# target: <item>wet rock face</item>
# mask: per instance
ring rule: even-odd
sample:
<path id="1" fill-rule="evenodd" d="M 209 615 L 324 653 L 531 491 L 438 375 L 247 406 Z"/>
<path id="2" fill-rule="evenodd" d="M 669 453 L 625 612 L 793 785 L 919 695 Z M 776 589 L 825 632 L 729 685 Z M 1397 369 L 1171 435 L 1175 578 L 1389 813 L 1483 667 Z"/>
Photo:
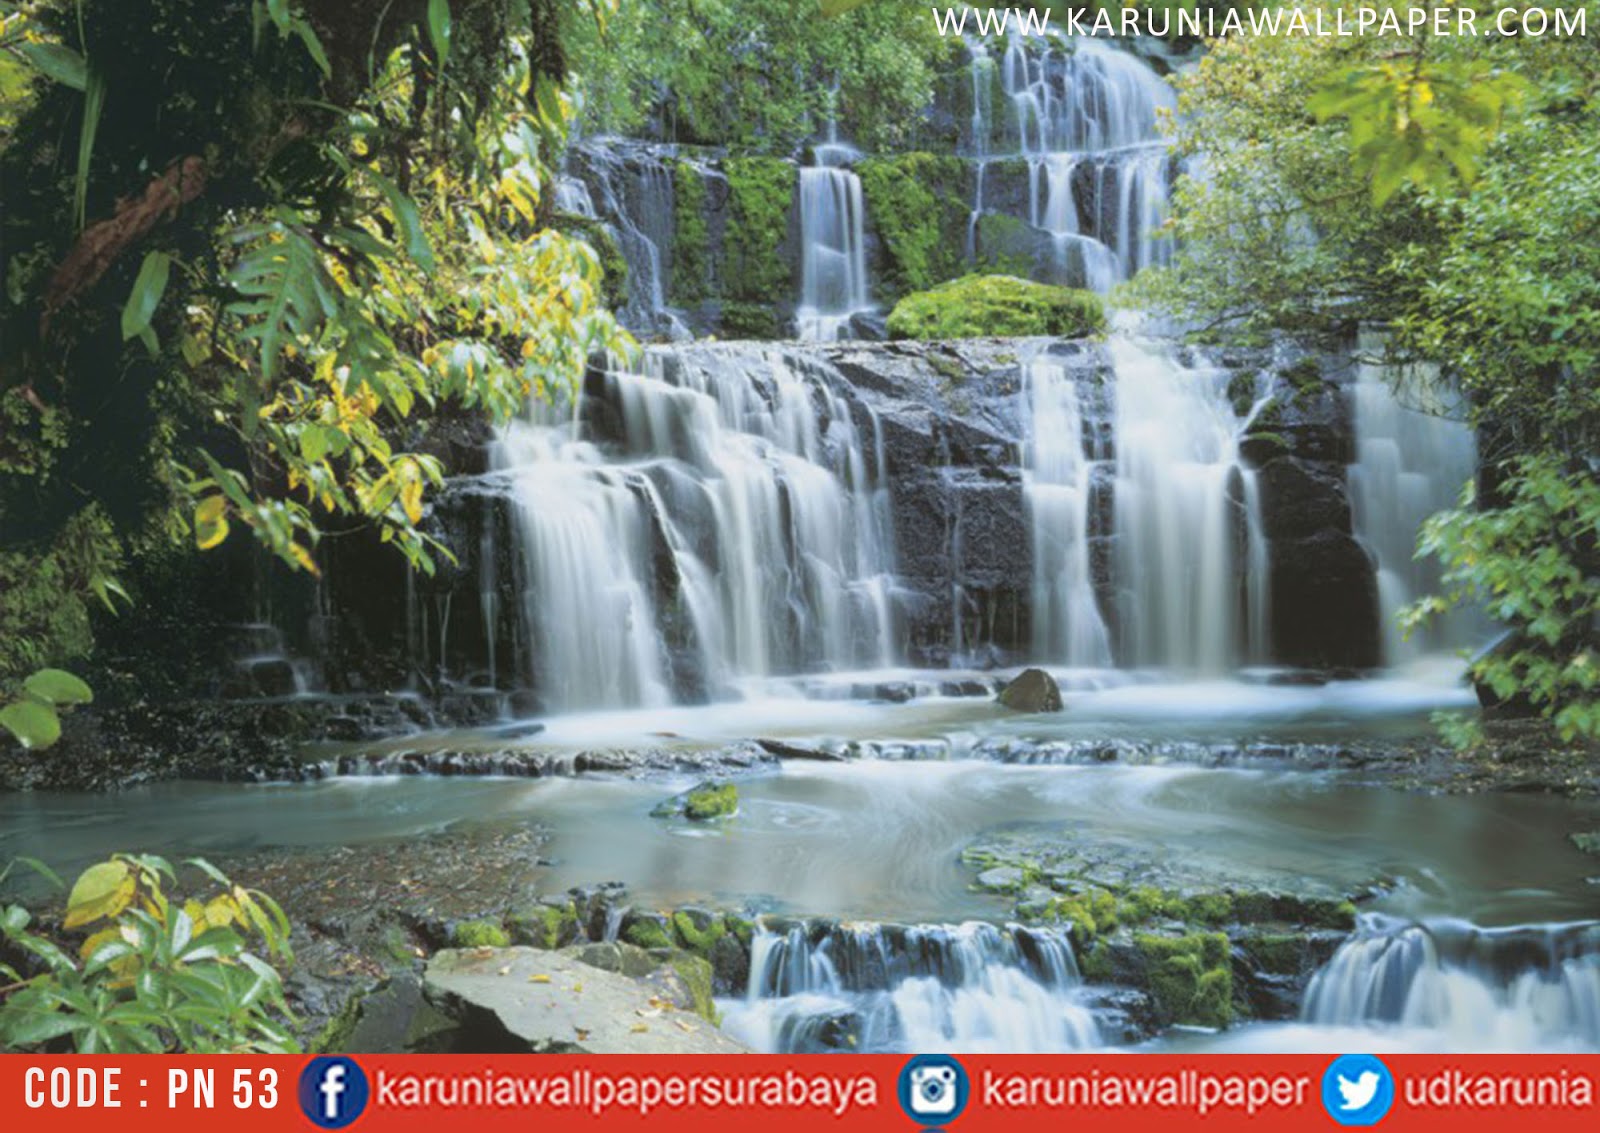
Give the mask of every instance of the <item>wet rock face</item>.
<path id="1" fill-rule="evenodd" d="M 999 703 L 1015 711 L 1027 713 L 1060 712 L 1064 707 L 1059 687 L 1050 674 L 1041 669 L 1031 668 L 1024 671 L 1001 691 L 998 697 Z"/>

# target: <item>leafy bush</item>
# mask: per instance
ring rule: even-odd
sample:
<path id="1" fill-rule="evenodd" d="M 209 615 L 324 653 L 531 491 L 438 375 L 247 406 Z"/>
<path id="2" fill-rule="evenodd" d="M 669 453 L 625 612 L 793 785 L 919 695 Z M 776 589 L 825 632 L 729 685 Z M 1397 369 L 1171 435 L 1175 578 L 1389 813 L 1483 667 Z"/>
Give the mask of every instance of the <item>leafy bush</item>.
<path id="1" fill-rule="evenodd" d="M 1091 292 L 1037 283 L 1011 276 L 968 276 L 926 291 L 908 295 L 897 304 L 887 320 L 891 339 L 944 339 L 989 336 L 1043 336 L 1079 337 L 1103 331 L 1106 322 L 1101 297 Z"/>
<path id="2" fill-rule="evenodd" d="M 1427 521 L 1420 539 L 1420 550 L 1438 557 L 1444 565 L 1443 594 L 1422 599 L 1405 614 L 1408 627 L 1451 607 L 1480 606 L 1513 629 L 1510 647 L 1487 651 L 1472 663 L 1473 677 L 1502 701 L 1520 700 L 1552 721 L 1563 740 L 1600 739 L 1600 521 L 1600 484 L 1590 470 L 1549 457 L 1529 457 L 1518 462 L 1501 506 L 1476 511 L 1473 488 L 1469 486 L 1460 509 L 1440 513 Z"/>
<path id="3" fill-rule="evenodd" d="M 247 948 L 254 937 L 271 957 L 289 959 L 289 925 L 280 907 L 266 894 L 239 886 L 204 860 L 188 861 L 216 885 L 216 892 L 179 901 L 165 890 L 177 882 L 173 865 L 158 856 L 118 854 L 83 871 L 71 889 L 61 932 L 88 931 L 74 954 L 53 937 L 33 930 L 31 913 L 18 903 L 0 907 L 0 927 L 8 954 L 29 971 L 0 961 L 0 973 L 11 985 L 0 992 L 0 1046 L 9 1049 L 55 1049 L 68 1041 L 77 1052 L 296 1053 L 299 1047 L 286 1026 L 291 1020 L 277 969 Z M 47 877 L 60 883 L 43 865 L 28 862 Z"/>

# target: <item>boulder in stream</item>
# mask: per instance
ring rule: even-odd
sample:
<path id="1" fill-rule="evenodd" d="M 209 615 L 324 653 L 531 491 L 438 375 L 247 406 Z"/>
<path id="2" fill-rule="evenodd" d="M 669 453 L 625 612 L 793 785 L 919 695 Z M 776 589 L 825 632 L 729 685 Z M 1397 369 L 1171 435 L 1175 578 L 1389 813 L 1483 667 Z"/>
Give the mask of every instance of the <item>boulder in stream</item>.
<path id="1" fill-rule="evenodd" d="M 442 950 L 429 961 L 424 978 L 424 995 L 433 1006 L 459 1022 L 473 1040 L 462 1049 L 516 1049 L 536 1053 L 702 1054 L 746 1053 L 746 1049 L 698 1014 L 675 1006 L 652 975 L 640 979 L 628 974 L 629 965 L 618 962 L 615 972 L 596 967 L 572 951 L 554 952 L 514 946 L 506 949 Z M 657 966 L 670 968 L 670 960 Z"/>
<path id="2" fill-rule="evenodd" d="M 1064 705 L 1059 688 L 1054 678 L 1043 669 L 1030 668 L 1023 671 L 1000 692 L 998 698 L 999 703 L 1015 711 L 1030 713 L 1062 711 Z"/>

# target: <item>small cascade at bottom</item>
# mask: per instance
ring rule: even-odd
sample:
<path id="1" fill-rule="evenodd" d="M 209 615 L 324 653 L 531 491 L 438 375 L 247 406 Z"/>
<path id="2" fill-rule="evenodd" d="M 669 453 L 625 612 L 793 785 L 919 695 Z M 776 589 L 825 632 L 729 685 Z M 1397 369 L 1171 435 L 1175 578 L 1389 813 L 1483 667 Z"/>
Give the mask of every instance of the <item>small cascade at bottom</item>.
<path id="1" fill-rule="evenodd" d="M 793 1053 L 839 1050 L 860 1052 L 943 1051 L 1028 1053 L 1082 1049 L 1100 1045 L 1099 1029 L 1091 1012 L 1079 1000 L 1080 977 L 1065 930 L 970 922 L 959 925 L 796 924 L 781 933 L 759 927 L 752 943 L 748 992 L 743 999 L 722 1002 L 725 1030 L 758 1051 Z"/>
<path id="2" fill-rule="evenodd" d="M 1417 923 L 1371 914 L 1363 916 L 1356 932 L 1313 979 L 1304 997 L 1302 1021 L 1321 1026 L 1389 1027 L 1404 1033 L 1429 1032 L 1432 1036 L 1419 1049 L 1482 1049 L 1520 1051 L 1600 1047 L 1600 921 L 1487 929 L 1456 919 Z"/>

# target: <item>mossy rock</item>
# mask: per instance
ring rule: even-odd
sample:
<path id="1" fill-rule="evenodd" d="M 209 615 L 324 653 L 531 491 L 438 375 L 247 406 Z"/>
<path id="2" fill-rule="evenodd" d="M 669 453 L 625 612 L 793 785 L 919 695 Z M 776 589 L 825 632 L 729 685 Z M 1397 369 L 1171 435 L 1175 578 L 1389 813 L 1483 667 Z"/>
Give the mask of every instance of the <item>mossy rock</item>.
<path id="1" fill-rule="evenodd" d="M 671 164 L 674 193 L 674 223 L 670 295 L 675 303 L 691 303 L 708 297 L 710 286 L 710 240 L 707 216 L 707 192 L 704 175 L 692 162 L 677 158 Z"/>
<path id="2" fill-rule="evenodd" d="M 647 949 L 673 948 L 673 941 L 667 926 L 665 918 L 652 915 L 636 915 L 625 924 L 621 931 L 620 936 L 623 941 L 636 947 Z"/>
<path id="3" fill-rule="evenodd" d="M 1569 835 L 1571 842 L 1582 852 L 1593 855 L 1600 856 L 1600 830 L 1585 832 L 1574 832 Z"/>
<path id="4" fill-rule="evenodd" d="M 695 1013 L 710 1022 L 719 1025 L 721 1020 L 713 999 L 713 969 L 708 959 L 676 949 L 667 961 L 688 992 Z"/>
<path id="5" fill-rule="evenodd" d="M 363 995 L 351 994 L 345 1001 L 339 1011 L 329 1018 L 307 1045 L 309 1053 L 316 1054 L 343 1052 L 348 1049 L 350 1040 L 361 1020 Z"/>
<path id="6" fill-rule="evenodd" d="M 1293 977 L 1300 975 L 1310 962 L 1310 951 L 1308 937 L 1302 933 L 1260 933 L 1239 938 L 1239 948 L 1255 970 L 1273 975 Z"/>
<path id="7" fill-rule="evenodd" d="M 720 336 L 726 339 L 770 340 L 780 337 L 781 329 L 776 311 L 770 304 L 735 302 L 723 303 L 718 324 Z"/>
<path id="8" fill-rule="evenodd" d="M 707 913 L 703 910 L 690 910 L 684 909 L 671 914 L 670 923 L 675 937 L 685 950 L 708 957 L 718 941 L 726 935 L 728 930 L 723 918 L 719 915 Z"/>
<path id="9" fill-rule="evenodd" d="M 728 931 L 744 948 L 748 949 L 753 939 L 755 928 L 754 924 L 749 920 L 733 914 L 727 914 L 724 919 Z"/>
<path id="10" fill-rule="evenodd" d="M 993 336 L 1036 336 L 1081 337 L 1102 332 L 1106 326 L 1103 300 L 1092 292 L 1038 283 L 1012 276 L 988 275 L 959 278 L 933 289 L 908 295 L 895 306 L 888 319 L 889 337 L 896 339 L 947 339 Z"/>
<path id="11" fill-rule="evenodd" d="M 914 152 L 866 159 L 855 167 L 863 186 L 868 221 L 878 236 L 886 260 L 879 288 L 886 299 L 931 287 L 963 270 L 961 243 L 951 237 L 964 229 L 969 211 L 965 162 L 953 156 Z"/>
<path id="12" fill-rule="evenodd" d="M 733 815 L 738 809 L 738 790 L 734 783 L 704 784 L 688 793 L 684 807 L 684 816 L 692 821 L 705 821 Z"/>
<path id="13" fill-rule="evenodd" d="M 548 950 L 563 947 L 578 936 L 578 919 L 575 905 L 569 901 L 565 906 L 537 905 L 526 910 L 508 915 L 506 924 L 514 943 Z"/>
<path id="14" fill-rule="evenodd" d="M 510 935 L 500 921 L 487 918 L 458 922 L 451 931 L 451 943 L 458 948 L 495 948 L 506 947 L 511 944 Z"/>
<path id="15" fill-rule="evenodd" d="M 1287 366 L 1280 372 L 1282 377 L 1294 390 L 1297 395 L 1314 394 L 1320 392 L 1326 383 L 1322 373 L 1321 363 L 1314 357 L 1306 356 Z"/>
<path id="16" fill-rule="evenodd" d="M 666 800 L 654 807 L 651 812 L 652 817 L 672 818 L 680 816 L 696 822 L 703 822 L 731 816 L 737 812 L 738 802 L 738 791 L 736 785 L 730 782 L 707 781 L 690 790 Z"/>
<path id="17" fill-rule="evenodd" d="M 792 271 L 782 252 L 787 238 L 797 179 L 795 166 L 783 159 L 749 156 L 728 158 L 722 167 L 729 184 L 729 215 L 724 241 L 724 289 L 731 299 L 760 304 L 792 291 Z"/>
<path id="18" fill-rule="evenodd" d="M 1228 382 L 1226 391 L 1228 399 L 1237 417 L 1244 417 L 1252 407 L 1256 397 L 1257 381 L 1255 373 L 1241 371 L 1232 375 Z"/>
<path id="19" fill-rule="evenodd" d="M 1179 937 L 1170 937 L 1136 934 L 1134 941 L 1146 964 L 1149 990 L 1159 1010 L 1172 1023 L 1224 1029 L 1233 1021 L 1233 984 L 1228 937 L 1221 933 L 1193 933 Z"/>

